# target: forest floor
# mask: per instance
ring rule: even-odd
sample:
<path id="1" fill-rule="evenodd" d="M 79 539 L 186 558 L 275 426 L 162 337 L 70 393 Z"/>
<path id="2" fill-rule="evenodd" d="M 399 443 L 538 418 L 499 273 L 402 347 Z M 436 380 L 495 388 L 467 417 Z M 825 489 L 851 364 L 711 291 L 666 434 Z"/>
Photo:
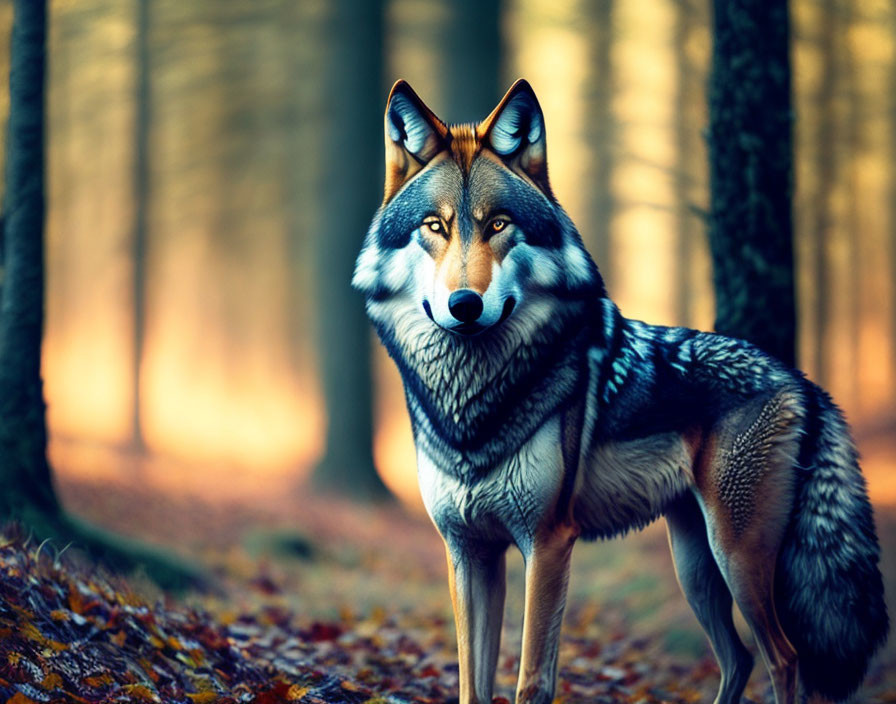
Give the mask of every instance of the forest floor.
<path id="1" fill-rule="evenodd" d="M 285 475 L 261 480 L 232 470 L 208 471 L 132 462 L 124 472 L 120 455 L 57 453 L 58 484 L 65 503 L 74 512 L 111 529 L 163 545 L 208 569 L 215 590 L 173 597 L 160 593 L 144 576 L 114 577 L 96 570 L 59 544 L 37 546 L 10 532 L 0 543 L 0 691 L 10 702 L 260 702 L 448 702 L 457 696 L 457 670 L 454 633 L 441 541 L 425 516 L 397 505 L 360 508 L 344 501 L 307 494 Z M 561 649 L 558 702 L 709 702 L 718 684 L 718 672 L 706 642 L 675 581 L 661 521 L 624 539 L 577 546 Z M 896 466 L 875 451 L 868 464 L 890 604 L 896 604 L 896 503 L 888 494 Z M 508 596 L 496 695 L 512 700 L 518 662 L 523 589 L 521 560 L 514 554 L 508 563 Z M 858 701 L 896 702 L 896 645 L 892 641 L 874 664 Z M 746 693 L 753 702 L 772 702 L 765 670 L 758 663 Z"/>

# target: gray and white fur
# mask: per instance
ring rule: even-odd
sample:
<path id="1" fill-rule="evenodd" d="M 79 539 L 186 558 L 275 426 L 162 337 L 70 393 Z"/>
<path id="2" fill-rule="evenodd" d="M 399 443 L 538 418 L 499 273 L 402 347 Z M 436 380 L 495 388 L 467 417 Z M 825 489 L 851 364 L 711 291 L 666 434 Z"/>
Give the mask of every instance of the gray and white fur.
<path id="1" fill-rule="evenodd" d="M 490 701 L 503 599 L 503 553 L 512 543 L 527 560 L 527 622 L 517 701 L 551 701 L 569 550 L 576 537 L 609 538 L 644 526 L 666 513 L 679 582 L 712 643 L 723 673 L 718 702 L 738 702 L 753 663 L 730 621 L 732 598 L 741 606 L 771 671 L 779 704 L 791 701 L 796 658 L 803 692 L 843 701 L 860 686 L 872 654 L 885 640 L 888 628 L 872 512 L 848 427 L 828 395 L 803 376 L 743 341 L 688 329 L 651 325 L 621 316 L 577 232 L 547 186 L 543 120 L 532 90 L 523 82 L 516 85 L 486 123 L 462 129 L 441 124 L 404 83 L 396 86 L 387 112 L 387 140 L 398 174 L 364 241 L 352 284 L 365 295 L 370 318 L 402 375 L 414 434 L 422 498 L 449 551 L 461 649 L 462 701 Z M 500 242 L 488 241 L 496 254 L 482 299 L 482 329 L 471 335 L 452 330 L 451 293 L 434 252 L 454 245 L 469 256 L 491 213 L 505 217 Z M 461 134 L 479 141 L 470 158 L 460 151 Z M 454 233 L 457 244 L 438 244 L 430 230 Z M 560 577 L 538 566 L 556 560 Z M 765 605 L 760 589 L 775 590 Z M 786 637 L 774 632 L 776 616 Z"/>

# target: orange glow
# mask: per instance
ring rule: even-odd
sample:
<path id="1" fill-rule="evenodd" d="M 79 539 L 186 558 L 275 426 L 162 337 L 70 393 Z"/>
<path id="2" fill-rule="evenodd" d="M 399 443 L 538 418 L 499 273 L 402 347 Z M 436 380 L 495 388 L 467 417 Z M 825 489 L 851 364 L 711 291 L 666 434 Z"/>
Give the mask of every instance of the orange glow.
<path id="1" fill-rule="evenodd" d="M 227 377 L 209 364 L 201 373 L 182 361 L 190 356 L 166 358 L 159 354 L 148 357 L 144 382 L 144 434 L 148 451 L 165 458 L 168 464 L 211 464 L 219 469 L 230 467 L 243 478 L 266 476 L 271 473 L 289 472 L 296 482 L 320 455 L 323 424 L 322 406 L 317 389 L 288 382 L 282 384 L 249 369 Z M 103 446 L 125 447 L 131 440 L 129 388 L 122 358 L 118 358 L 119 368 L 111 364 L 106 373 L 90 373 L 91 365 L 78 364 L 84 360 L 67 348 L 48 347 L 45 365 L 49 400 L 48 421 L 53 439 L 66 438 L 53 445 L 57 453 L 63 446 L 63 465 L 91 466 L 90 452 L 103 456 Z M 111 464 L 99 460 L 98 467 Z"/>
<path id="2" fill-rule="evenodd" d="M 197 462 L 162 454 L 141 455 L 102 443 L 91 443 L 81 440 L 52 437 L 49 448 L 49 457 L 58 475 L 71 479 L 99 484 L 120 482 L 125 483 L 137 483 L 152 491 L 174 495 L 193 495 L 205 502 L 216 503 L 236 502 L 246 505 L 263 506 L 274 497 L 288 496 L 295 491 L 304 472 L 297 472 L 294 466 L 266 467 L 255 465 L 242 465 L 232 462 Z"/>
<path id="3" fill-rule="evenodd" d="M 375 460 L 382 479 L 389 488 L 405 505 L 421 512 L 424 510 L 417 483 L 416 458 L 408 414 L 395 412 L 380 423 L 376 433 L 374 445 Z"/>
<path id="4" fill-rule="evenodd" d="M 145 435 L 151 448 L 193 461 L 230 461 L 249 466 L 269 467 L 286 465 L 307 466 L 321 453 L 323 423 L 319 393 L 306 378 L 304 383 L 295 382 L 283 368 L 279 375 L 276 368 L 247 358 L 241 365 L 230 365 L 213 346 L 203 342 L 200 335 L 172 331 L 161 333 L 146 359 L 144 377 L 144 401 Z"/>
<path id="5" fill-rule="evenodd" d="M 50 72 L 47 326 L 43 360 L 52 456 L 60 468 L 108 480 L 131 470 L 173 491 L 190 487 L 216 496 L 255 497 L 263 487 L 286 487 L 305 476 L 321 454 L 326 417 L 312 354 L 314 241 L 323 235 L 310 227 L 321 179 L 318 151 L 328 89 L 316 84 L 324 33 L 305 43 L 285 35 L 250 51 L 247 27 L 205 23 L 202 12 L 159 8 L 159 33 L 182 27 L 190 43 L 159 35 L 178 51 L 154 67 L 150 228 L 145 359 L 141 378 L 143 430 L 150 458 L 131 457 L 120 450 L 131 442 L 133 165 L 133 24 L 129 11 L 103 11 L 86 23 L 73 0 L 55 3 Z M 684 124 L 676 113 L 681 83 L 675 35 L 681 4 L 668 0 L 643 3 L 613 3 L 609 107 L 612 114 L 611 292 L 625 315 L 663 324 L 676 321 L 678 286 L 691 287 L 690 321 L 705 330 L 713 321 L 711 266 L 701 222 L 693 229 L 692 262 L 678 269 L 680 210 L 707 207 L 705 94 L 696 88 Z M 896 130 L 889 106 L 896 49 L 887 0 L 862 0 L 839 20 L 839 54 L 852 53 L 853 71 L 840 66 L 834 114 L 837 170 L 831 207 L 829 367 L 828 385 L 856 425 L 896 415 L 896 329 L 893 254 Z M 505 84 L 522 75 L 533 84 L 545 113 L 551 181 L 559 200 L 588 239 L 595 170 L 589 111 L 595 100 L 593 13 L 587 0 L 509 0 L 503 7 L 507 48 Z M 796 238 L 802 360 L 812 369 L 814 325 L 813 217 L 815 94 L 825 75 L 817 41 L 824 8 L 816 2 L 793 2 L 797 156 Z M 389 4 L 388 64 L 395 75 L 407 77 L 439 114 L 452 116 L 440 93 L 443 54 L 432 47 L 450 4 L 402 0 Z M 421 511 L 412 438 L 398 372 L 377 343 L 374 455 L 384 481 L 406 505 Z M 896 504 L 891 443 L 865 449 L 870 487 L 875 501 Z M 683 49 L 700 80 L 708 67 L 710 44 L 707 10 L 691 5 L 695 26 Z M 860 116 L 859 144 L 849 148 L 849 110 Z M 306 20 L 322 25 L 326 3 L 311 3 Z M 678 123 L 692 131 L 691 149 L 677 142 Z M 683 197 L 674 179 L 683 168 L 691 180 Z M 0 3 L 0 25 L 9 26 L 11 6 Z M 0 123 L 7 108 L 7 93 L 0 90 Z"/>
<path id="6" fill-rule="evenodd" d="M 93 318 L 93 325 L 85 324 L 81 331 L 57 332 L 51 328 L 45 340 L 43 357 L 48 423 L 53 430 L 68 436 L 79 437 L 91 442 L 122 443 L 128 441 L 130 432 L 128 408 L 131 402 L 129 375 L 131 349 L 123 343 L 119 335 L 111 334 L 110 328 L 96 324 L 98 315 Z"/>
<path id="7" fill-rule="evenodd" d="M 408 506 L 415 510 L 424 511 L 417 484 L 416 458 L 409 418 L 407 413 L 401 379 L 397 369 L 378 342 L 375 347 L 374 364 L 377 391 L 376 414 L 376 429 L 374 441 L 374 458 L 380 474 L 385 484 Z"/>
<path id="8" fill-rule="evenodd" d="M 582 134 L 588 117 L 585 113 L 584 97 L 588 88 L 586 81 L 590 55 L 586 36 L 573 28 L 581 21 L 583 9 L 578 2 L 561 3 L 551 2 L 515 2 L 510 4 L 508 26 L 510 35 L 512 74 L 511 80 L 521 76 L 527 78 L 534 88 L 545 116 L 551 186 L 560 201 L 573 219 L 580 221 L 584 216 L 584 190 L 582 185 L 587 177 L 587 159 L 582 158 Z"/>

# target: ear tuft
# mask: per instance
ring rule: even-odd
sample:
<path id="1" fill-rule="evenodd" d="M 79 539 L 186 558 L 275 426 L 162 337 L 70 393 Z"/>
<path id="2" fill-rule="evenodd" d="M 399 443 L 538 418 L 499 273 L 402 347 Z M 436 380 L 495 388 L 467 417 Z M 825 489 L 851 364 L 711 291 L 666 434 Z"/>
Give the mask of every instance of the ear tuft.
<path id="1" fill-rule="evenodd" d="M 422 101 L 405 81 L 398 81 L 391 91 L 386 112 L 386 130 L 388 138 L 398 146 L 402 148 L 422 163 L 429 161 L 442 147 L 441 141 L 448 129 L 443 124 Z"/>
<path id="2" fill-rule="evenodd" d="M 505 103 L 502 110 L 493 123 L 489 134 L 491 146 L 499 154 L 503 156 L 510 156 L 525 146 L 539 142 L 544 134 L 543 119 L 540 109 L 534 98 L 534 94 L 523 92 L 519 92 Z"/>
<path id="3" fill-rule="evenodd" d="M 448 129 L 423 102 L 405 81 L 399 80 L 393 87 L 389 95 L 385 116 L 386 165 L 385 200 L 390 200 L 404 184 L 445 148 L 445 140 Z"/>
<path id="4" fill-rule="evenodd" d="M 547 175 L 546 144 L 544 117 L 534 92 L 527 81 L 519 79 L 513 85 L 495 109 L 477 128 L 481 137 L 511 168 L 528 176 L 548 197 L 553 198 Z"/>

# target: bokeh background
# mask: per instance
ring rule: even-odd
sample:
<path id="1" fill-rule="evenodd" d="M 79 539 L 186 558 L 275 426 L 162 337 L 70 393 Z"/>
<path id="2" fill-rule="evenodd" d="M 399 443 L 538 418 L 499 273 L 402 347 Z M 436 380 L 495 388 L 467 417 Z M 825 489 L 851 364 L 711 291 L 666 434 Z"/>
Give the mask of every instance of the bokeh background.
<path id="1" fill-rule="evenodd" d="M 480 120 L 518 76 L 530 80 L 545 112 L 551 180 L 627 317 L 711 329 L 714 305 L 705 221 L 708 203 L 706 84 L 711 48 L 709 1 L 684 0 L 51 0 L 49 40 L 47 298 L 43 368 L 53 470 L 60 495 L 69 511 L 118 533 L 163 545 L 207 570 L 225 589 L 200 601 L 210 622 L 323 634 L 314 665 L 355 679 L 410 638 L 435 660 L 404 659 L 394 682 L 439 687 L 438 702 L 455 691 L 457 670 L 442 545 L 422 513 L 400 379 L 359 312 L 360 302 L 349 286 L 352 262 L 382 189 L 382 111 L 393 80 L 405 77 L 443 120 Z M 854 425 L 881 537 L 882 567 L 891 605 L 896 595 L 896 7 L 884 0 L 791 0 L 796 184 L 794 205 L 799 361 L 809 376 L 831 390 Z M 718 675 L 699 626 L 676 587 L 661 521 L 624 540 L 577 547 L 560 661 L 569 702 L 590 701 L 622 675 L 675 691 L 659 701 L 710 700 Z M 329 444 L 375 467 L 401 505 L 360 504 L 307 491 L 324 458 Z M 506 697 L 513 691 L 522 609 L 522 564 L 513 554 L 498 686 Z M 896 702 L 895 642 L 872 667 L 864 701 Z M 333 633 L 361 637 L 363 654 L 337 663 L 330 648 Z M 0 0 L 0 77 L 8 72 L 11 2 Z M 322 353 L 322 330 L 350 320 L 342 354 Z M 756 674 L 747 695 L 770 701 L 766 678 Z M 0 89 L 0 124 L 8 113 L 8 91 Z M 371 432 L 352 431 L 365 426 L 365 409 L 373 411 Z M 339 396 L 340 413 L 327 412 L 331 395 Z M 342 226 L 360 212 L 355 230 Z"/>
<path id="2" fill-rule="evenodd" d="M 381 184 L 381 165 L 358 162 L 319 138 L 335 110 L 351 109 L 350 89 L 329 66 L 334 47 L 353 43 L 382 50 L 385 68 L 362 54 L 384 103 L 391 82 L 403 76 L 447 122 L 480 119 L 518 75 L 532 82 L 546 114 L 551 176 L 556 194 L 577 224 L 625 315 L 655 322 L 711 328 L 714 306 L 704 216 L 708 204 L 705 88 L 711 44 L 708 3 L 693 0 L 589 1 L 509 0 L 479 4 L 433 0 L 386 0 L 376 28 L 341 24 L 336 3 L 221 0 L 58 0 L 50 4 L 48 292 L 44 370 L 54 464 L 59 475 L 135 473 L 212 492 L 240 492 L 301 482 L 322 455 L 327 419 L 314 336 L 318 317 L 339 314 L 339 301 L 321 300 L 317 281 L 338 275 L 322 267 L 317 252 L 328 236 L 325 194 L 341 191 L 343 175 L 362 172 Z M 792 4 L 796 163 L 795 213 L 799 319 L 799 359 L 811 377 L 831 389 L 858 430 L 877 500 L 896 501 L 896 480 L 874 471 L 896 427 L 896 12 L 884 0 L 795 0 Z M 418 506 L 409 428 L 397 373 L 372 339 L 376 463 L 387 484 L 409 505 Z M 11 6 L 0 2 L 0 61 L 7 62 Z M 457 41 L 472 21 L 483 38 L 472 52 Z M 8 96 L 1 91 L 0 119 L 5 118 Z"/>

